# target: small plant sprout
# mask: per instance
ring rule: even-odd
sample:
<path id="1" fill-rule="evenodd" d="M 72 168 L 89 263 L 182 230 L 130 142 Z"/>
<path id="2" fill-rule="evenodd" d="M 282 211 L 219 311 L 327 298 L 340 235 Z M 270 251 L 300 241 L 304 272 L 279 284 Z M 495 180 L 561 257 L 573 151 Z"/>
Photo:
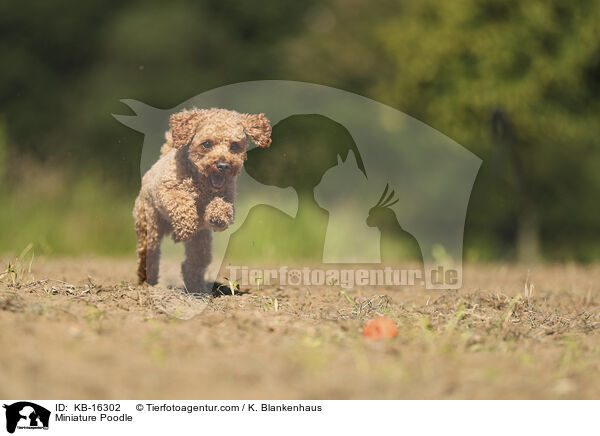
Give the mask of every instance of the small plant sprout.
<path id="1" fill-rule="evenodd" d="M 15 285 L 27 280 L 34 280 L 31 272 L 34 259 L 33 244 L 30 243 L 12 263 L 10 261 L 7 265 L 6 271 L 0 274 L 0 278 L 8 277 L 14 286 Z"/>
<path id="2" fill-rule="evenodd" d="M 338 281 L 337 279 L 332 279 L 327 283 L 331 286 L 333 286 L 337 285 Z"/>
<path id="3" fill-rule="evenodd" d="M 267 297 L 263 297 L 262 300 L 262 305 L 266 311 L 270 311 L 272 308 L 275 312 L 279 310 L 279 302 L 277 298 Z"/>
<path id="4" fill-rule="evenodd" d="M 5 272 L 1 273 L 0 272 L 0 277 L 3 277 L 7 275 L 10 277 L 14 272 L 14 268 L 10 262 L 9 262 L 7 266 L 7 270 Z"/>
<path id="5" fill-rule="evenodd" d="M 224 278 L 227 282 L 227 284 L 223 283 L 218 286 L 217 289 L 222 294 L 224 295 L 223 291 L 221 291 L 221 288 L 226 287 L 224 288 L 229 288 L 231 295 L 235 295 L 236 288 L 239 292 L 240 288 L 240 284 L 235 281 L 229 278 L 225 277 Z"/>
<path id="6" fill-rule="evenodd" d="M 340 295 L 341 295 L 352 305 L 356 312 L 357 313 L 361 312 L 360 311 L 360 309 L 356 302 L 344 291 L 342 290 L 340 290 Z"/>
<path id="7" fill-rule="evenodd" d="M 502 327 L 506 327 L 509 323 L 515 309 L 518 303 L 524 299 L 521 296 L 517 295 L 510 300 L 508 304 L 507 310 L 505 311 L 501 317 L 501 325 Z"/>
<path id="8" fill-rule="evenodd" d="M 261 290 L 261 284 L 264 283 L 264 278 L 262 276 L 258 276 L 255 281 L 256 281 L 257 289 L 258 294 L 260 294 Z"/>
<path id="9" fill-rule="evenodd" d="M 530 282 L 529 277 L 529 273 L 528 275 L 525 283 L 524 292 L 524 298 L 529 306 L 531 306 L 534 296 L 534 287 L 533 283 Z"/>

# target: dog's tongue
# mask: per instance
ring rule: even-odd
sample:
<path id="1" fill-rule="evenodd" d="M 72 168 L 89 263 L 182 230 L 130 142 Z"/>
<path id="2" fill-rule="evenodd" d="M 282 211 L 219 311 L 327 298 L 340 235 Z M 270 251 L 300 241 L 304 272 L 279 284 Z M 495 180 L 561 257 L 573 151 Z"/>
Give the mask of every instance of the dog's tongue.
<path id="1" fill-rule="evenodd" d="M 210 183 L 214 189 L 220 189 L 224 186 L 225 182 L 225 178 L 222 174 L 213 173 L 210 177 Z"/>

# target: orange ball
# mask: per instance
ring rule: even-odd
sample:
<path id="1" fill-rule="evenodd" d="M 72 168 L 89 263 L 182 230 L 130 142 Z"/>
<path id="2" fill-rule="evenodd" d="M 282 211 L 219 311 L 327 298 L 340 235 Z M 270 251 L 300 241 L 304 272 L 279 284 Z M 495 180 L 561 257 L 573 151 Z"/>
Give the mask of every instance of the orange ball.
<path id="1" fill-rule="evenodd" d="M 373 340 L 379 340 L 385 338 L 392 338 L 398 335 L 398 331 L 397 327 L 391 319 L 382 317 L 369 320 L 365 325 L 363 331 L 363 337 Z"/>

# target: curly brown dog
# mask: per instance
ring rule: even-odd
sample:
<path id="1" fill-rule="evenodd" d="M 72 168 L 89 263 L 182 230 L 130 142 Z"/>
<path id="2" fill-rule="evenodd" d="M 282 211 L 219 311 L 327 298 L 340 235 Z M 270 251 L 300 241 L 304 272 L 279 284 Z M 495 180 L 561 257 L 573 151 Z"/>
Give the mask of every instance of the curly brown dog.
<path id="1" fill-rule="evenodd" d="M 264 114 L 253 115 L 220 109 L 201 110 L 192 108 L 170 116 L 170 129 L 166 134 L 166 142 L 161 149 L 161 157 L 143 177 L 140 192 L 136 200 L 133 213 L 137 238 L 138 267 L 137 271 L 139 282 L 153 285 L 158 282 L 161 237 L 170 233 L 176 242 L 184 241 L 186 258 L 182 265 L 183 280 L 188 292 L 209 292 L 204 283 L 204 272 L 211 259 L 212 231 L 224 231 L 234 220 L 235 181 L 245 160 L 249 137 L 258 147 L 268 147 L 271 142 L 271 126 Z"/>

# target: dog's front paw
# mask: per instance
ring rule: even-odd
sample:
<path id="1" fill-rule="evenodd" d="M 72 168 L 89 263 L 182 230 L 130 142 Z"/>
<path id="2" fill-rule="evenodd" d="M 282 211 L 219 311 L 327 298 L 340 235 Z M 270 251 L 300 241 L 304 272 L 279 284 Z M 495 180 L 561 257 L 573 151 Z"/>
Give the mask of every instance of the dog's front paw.
<path id="1" fill-rule="evenodd" d="M 219 197 L 215 197 L 206 207 L 205 216 L 207 224 L 213 231 L 222 231 L 228 228 L 233 221 L 234 215 L 233 205 Z"/>
<path id="2" fill-rule="evenodd" d="M 214 217 L 209 219 L 209 221 L 211 228 L 215 231 L 220 231 L 225 230 L 228 226 L 228 224 L 224 221 L 218 218 Z"/>
<path id="3" fill-rule="evenodd" d="M 175 242 L 184 242 L 189 240 L 193 237 L 197 230 L 184 226 L 174 226 L 172 235 Z"/>

